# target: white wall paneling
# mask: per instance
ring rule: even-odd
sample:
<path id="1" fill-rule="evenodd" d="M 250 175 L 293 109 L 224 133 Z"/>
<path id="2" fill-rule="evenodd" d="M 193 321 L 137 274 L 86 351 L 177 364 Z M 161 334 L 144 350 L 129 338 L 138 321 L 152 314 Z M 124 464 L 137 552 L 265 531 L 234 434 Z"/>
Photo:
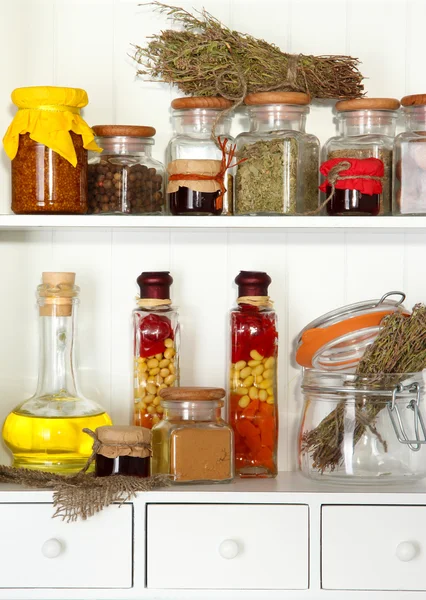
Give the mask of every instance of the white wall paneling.
<path id="1" fill-rule="evenodd" d="M 422 273 L 426 243 L 421 219 L 353 220 L 354 229 L 341 220 L 273 220 L 274 228 L 264 228 L 263 220 L 251 221 L 257 228 L 240 228 L 243 222 L 210 220 L 211 228 L 196 229 L 197 221 L 162 221 L 122 219 L 123 228 L 117 227 L 117 219 L 101 221 L 87 217 L 81 228 L 67 230 L 64 216 L 51 219 L 50 229 L 10 230 L 9 162 L 3 154 L 0 163 L 0 275 L 2 283 L 0 365 L 0 419 L 34 391 L 37 367 L 37 329 L 34 291 L 43 270 L 75 270 L 82 290 L 80 317 L 80 369 L 84 392 L 103 403 L 117 423 L 127 423 L 131 412 L 131 314 L 137 289 L 135 279 L 142 270 L 170 269 L 174 277 L 173 298 L 180 308 L 182 327 L 182 380 L 183 384 L 225 385 L 227 311 L 237 295 L 233 280 L 240 269 L 263 269 L 273 277 L 271 292 L 279 315 L 280 345 L 279 381 L 280 425 L 279 468 L 296 468 L 295 443 L 301 400 L 297 391 L 299 371 L 292 361 L 294 342 L 300 329 L 312 318 L 343 303 L 376 297 L 392 288 L 406 290 L 409 304 L 426 299 L 426 281 Z M 16 0 L 0 3 L 0 53 L 7 59 L 0 83 L 0 129 L 4 132 L 14 112 L 8 98 L 13 87 L 38 84 L 80 86 L 88 91 L 90 103 L 83 115 L 91 125 L 103 123 L 152 124 L 157 128 L 154 156 L 162 161 L 171 130 L 169 103 L 177 92 L 164 85 L 135 79 L 135 68 L 128 56 L 131 42 L 144 44 L 146 36 L 173 25 L 166 17 L 132 0 Z M 169 0 L 190 10 L 204 7 L 232 28 L 265 38 L 294 53 L 348 53 L 361 59 L 369 95 L 400 97 L 407 93 L 424 92 L 424 37 L 422 28 L 426 15 L 424 0 L 262 0 Z M 318 135 L 322 142 L 336 133 L 331 102 L 315 103 L 308 121 L 308 130 Z M 29 228 L 41 224 L 32 218 L 16 217 L 15 225 Z M 232 132 L 239 133 L 244 120 L 237 118 Z M 70 225 L 82 225 L 78 218 L 69 218 Z M 3 448 L 0 459 L 3 463 L 7 455 Z"/>

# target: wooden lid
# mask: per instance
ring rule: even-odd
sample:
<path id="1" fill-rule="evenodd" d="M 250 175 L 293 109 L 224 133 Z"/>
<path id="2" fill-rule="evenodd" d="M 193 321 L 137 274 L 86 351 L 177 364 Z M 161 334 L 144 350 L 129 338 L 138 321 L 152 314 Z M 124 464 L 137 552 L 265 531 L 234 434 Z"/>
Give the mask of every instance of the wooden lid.
<path id="1" fill-rule="evenodd" d="M 223 110 L 231 107 L 233 104 L 232 102 L 222 97 L 199 97 L 196 96 L 192 97 L 183 97 L 177 98 L 172 101 L 171 106 L 174 109 L 194 109 L 198 108 L 205 109 L 212 109 Z"/>
<path id="2" fill-rule="evenodd" d="M 162 399 L 170 401 L 203 401 L 221 400 L 224 398 L 226 393 L 224 389 L 220 388 L 194 387 L 170 387 L 160 390 L 159 394 Z"/>
<path id="3" fill-rule="evenodd" d="M 401 100 L 401 105 L 405 107 L 408 106 L 415 106 L 426 105 L 426 94 L 413 94 L 415 95 L 410 95 L 404 96 Z"/>
<path id="4" fill-rule="evenodd" d="M 54 287 L 58 286 L 60 284 L 65 284 L 70 286 L 74 286 L 76 274 L 71 272 L 42 272 L 42 283 Z"/>
<path id="5" fill-rule="evenodd" d="M 149 126 L 142 126 L 120 125 L 99 125 L 91 127 L 96 136 L 103 137 L 128 136 L 129 137 L 153 137 L 156 133 L 156 128 Z"/>
<path id="6" fill-rule="evenodd" d="M 397 110 L 400 106 L 399 100 L 392 98 L 360 98 L 356 99 L 338 101 L 336 104 L 336 110 L 340 112 L 359 110 Z"/>
<path id="7" fill-rule="evenodd" d="M 243 101 L 247 105 L 259 105 L 278 104 L 301 105 L 306 105 L 310 104 L 310 96 L 307 94 L 299 92 L 289 92 L 272 91 L 268 92 L 261 92 L 248 94 Z"/>

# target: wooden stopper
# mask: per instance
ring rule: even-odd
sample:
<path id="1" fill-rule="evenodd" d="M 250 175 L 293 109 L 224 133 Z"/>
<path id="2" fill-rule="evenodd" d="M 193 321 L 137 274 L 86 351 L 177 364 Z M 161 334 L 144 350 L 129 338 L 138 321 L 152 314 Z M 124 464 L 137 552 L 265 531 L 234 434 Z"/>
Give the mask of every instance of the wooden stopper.
<path id="1" fill-rule="evenodd" d="M 277 104 L 300 105 L 306 105 L 310 104 L 310 97 L 308 94 L 300 92 L 287 92 L 272 91 L 268 92 L 261 92 L 248 94 L 243 101 L 247 105 L 262 105 Z"/>
<path id="2" fill-rule="evenodd" d="M 414 106 L 419 106 L 426 105 L 426 94 L 412 94 L 414 95 L 410 95 L 404 96 L 401 100 L 401 104 L 403 107 Z"/>
<path id="3" fill-rule="evenodd" d="M 92 127 L 92 129 L 96 136 L 103 137 L 113 137 L 117 136 L 138 137 L 153 137 L 156 133 L 156 128 L 149 126 L 141 126 L 119 125 L 97 125 Z"/>
<path id="4" fill-rule="evenodd" d="M 75 273 L 69 272 L 42 272 L 42 283 L 50 286 L 55 287 L 60 284 L 66 284 L 70 286 L 75 286 L 75 277 L 76 277 Z"/>
<path id="5" fill-rule="evenodd" d="M 170 106 L 174 109 L 194 109 L 198 108 L 203 109 L 212 109 L 223 110 L 231 107 L 233 104 L 232 102 L 222 97 L 181 97 L 173 100 Z"/>
<path id="6" fill-rule="evenodd" d="M 40 296 L 44 298 L 43 304 L 39 306 L 39 312 L 40 316 L 71 316 L 72 312 L 72 298 L 76 295 L 75 291 L 70 292 L 75 284 L 75 273 L 69 272 L 42 272 L 42 284 L 55 288 L 60 285 L 64 285 L 69 289 L 63 291 L 63 295 L 59 292 L 49 293 L 49 290 L 40 292 Z"/>
<path id="7" fill-rule="evenodd" d="M 194 387 L 170 387 L 160 390 L 159 394 L 164 400 L 173 401 L 203 401 L 222 400 L 225 396 L 226 393 L 224 389 L 220 388 Z"/>
<path id="8" fill-rule="evenodd" d="M 335 107 L 338 112 L 361 110 L 397 110 L 400 106 L 399 100 L 394 98 L 361 98 L 355 99 L 338 101 Z"/>

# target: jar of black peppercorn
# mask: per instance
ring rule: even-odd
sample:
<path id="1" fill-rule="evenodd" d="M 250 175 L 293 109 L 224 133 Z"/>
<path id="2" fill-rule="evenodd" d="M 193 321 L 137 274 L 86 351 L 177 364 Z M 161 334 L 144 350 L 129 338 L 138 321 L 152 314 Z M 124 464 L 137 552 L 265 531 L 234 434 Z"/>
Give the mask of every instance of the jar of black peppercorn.
<path id="1" fill-rule="evenodd" d="M 151 431 L 145 428 L 133 426 L 103 426 L 97 428 L 95 432 L 87 429 L 83 430 L 94 439 L 93 450 L 95 461 L 95 475 L 99 477 L 114 475 L 123 475 L 145 477 L 150 476 L 151 438 Z"/>
<path id="2" fill-rule="evenodd" d="M 220 115 L 224 110 L 232 106 L 232 102 L 220 97 L 191 97 L 172 100 L 172 120 L 175 134 L 170 141 L 167 150 L 167 169 L 168 177 L 167 196 L 170 212 L 174 215 L 226 215 L 233 214 L 233 169 L 228 167 L 233 140 L 229 134 L 231 119 L 229 115 Z M 216 141 L 211 135 L 214 126 Z"/>
<path id="3" fill-rule="evenodd" d="M 153 127 L 137 126 L 105 125 L 92 127 L 97 137 L 96 142 L 103 150 L 102 154 L 89 153 L 88 178 L 88 195 L 89 213 L 98 214 L 161 214 L 165 212 L 164 191 L 163 187 L 164 169 L 163 164 L 152 158 L 151 153 L 156 131 Z"/>

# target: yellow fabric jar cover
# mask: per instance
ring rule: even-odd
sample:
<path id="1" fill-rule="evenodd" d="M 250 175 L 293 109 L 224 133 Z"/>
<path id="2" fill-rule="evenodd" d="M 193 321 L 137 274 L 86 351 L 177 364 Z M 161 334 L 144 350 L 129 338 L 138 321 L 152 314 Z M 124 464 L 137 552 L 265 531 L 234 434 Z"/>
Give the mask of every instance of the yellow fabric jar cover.
<path id="1" fill-rule="evenodd" d="M 48 147 L 70 162 L 75 167 L 77 163 L 76 154 L 70 131 L 82 136 L 84 148 L 94 151 L 103 152 L 94 141 L 95 134 L 80 115 L 80 109 L 88 104 L 88 97 L 85 89 L 45 86 L 16 88 L 11 95 L 12 102 L 17 106 L 18 110 L 3 139 L 4 148 L 11 161 L 17 154 L 19 143 L 19 135 L 29 133 L 31 139 Z"/>

